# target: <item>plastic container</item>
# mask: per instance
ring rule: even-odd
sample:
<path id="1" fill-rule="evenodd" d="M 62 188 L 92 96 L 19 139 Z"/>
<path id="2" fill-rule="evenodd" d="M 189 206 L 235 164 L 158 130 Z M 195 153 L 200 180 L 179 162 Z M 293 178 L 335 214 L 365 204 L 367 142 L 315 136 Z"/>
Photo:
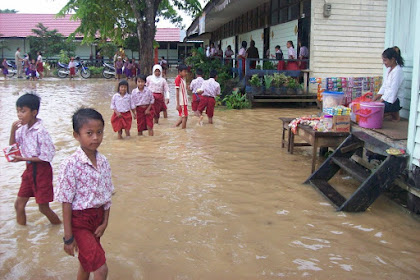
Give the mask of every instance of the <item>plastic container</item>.
<path id="1" fill-rule="evenodd" d="M 344 96 L 344 93 L 342 92 L 330 91 L 324 91 L 322 94 L 323 108 L 323 112 L 325 107 L 326 108 L 336 107 L 342 104 Z"/>
<path id="2" fill-rule="evenodd" d="M 333 116 L 331 115 L 324 115 L 324 117 L 323 121 L 327 130 L 332 130 L 333 124 Z"/>
<path id="3" fill-rule="evenodd" d="M 355 114 L 359 116 L 359 126 L 366 128 L 372 128 L 377 129 L 382 128 L 384 113 L 385 104 L 381 102 L 361 102 L 360 105 L 360 109 L 355 112 Z"/>

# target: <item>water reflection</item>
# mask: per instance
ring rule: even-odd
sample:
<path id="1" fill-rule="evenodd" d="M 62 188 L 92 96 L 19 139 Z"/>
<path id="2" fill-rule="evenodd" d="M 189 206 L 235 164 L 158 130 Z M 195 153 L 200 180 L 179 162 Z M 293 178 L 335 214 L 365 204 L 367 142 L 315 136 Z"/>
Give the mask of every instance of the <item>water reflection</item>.
<path id="1" fill-rule="evenodd" d="M 115 88 L 115 82 L 98 79 L 68 81 L 56 79 L 26 83 L 25 81 L 1 81 L 0 108 L 3 117 L 0 126 L 0 144 L 7 145 L 11 124 L 16 118 L 14 105 L 18 95 L 31 90 L 42 96 L 40 115 L 51 134 L 57 150 L 53 163 L 55 176 L 61 161 L 75 150 L 77 143 L 72 137 L 71 115 L 79 106 L 93 106 L 103 114 L 106 121 L 104 141 L 100 149 L 110 160 L 116 192 L 114 196 L 109 226 L 103 238 L 110 272 L 109 279 L 298 279 L 308 277 L 318 279 L 415 279 L 420 277 L 419 256 L 420 227 L 417 221 L 381 196 L 366 213 L 354 214 L 336 212 L 312 187 L 300 184 L 308 177 L 311 168 L 310 149 L 298 148 L 293 156 L 281 148 L 281 123 L 277 118 L 315 113 L 315 109 L 262 108 L 240 111 L 216 110 L 214 125 L 197 126 L 197 119 L 189 118 L 187 131 L 172 128 L 177 118 L 173 95 L 169 108 L 169 117 L 155 127 L 155 137 L 133 137 L 119 141 L 110 124 L 110 101 Z M 9 164 L 3 158 L 0 162 L 0 211 L 0 275 L 2 279 L 74 279 L 77 271 L 77 259 L 66 256 L 62 249 L 62 228 L 49 225 L 45 217 L 38 212 L 36 205 L 32 199 L 27 207 L 28 227 L 16 225 L 13 204 L 25 164 Z M 337 179 L 345 192 L 353 192 L 355 184 L 349 180 Z M 54 202 L 51 207 L 61 215 L 61 206 Z M 170 82 L 174 96 L 173 78 Z"/>

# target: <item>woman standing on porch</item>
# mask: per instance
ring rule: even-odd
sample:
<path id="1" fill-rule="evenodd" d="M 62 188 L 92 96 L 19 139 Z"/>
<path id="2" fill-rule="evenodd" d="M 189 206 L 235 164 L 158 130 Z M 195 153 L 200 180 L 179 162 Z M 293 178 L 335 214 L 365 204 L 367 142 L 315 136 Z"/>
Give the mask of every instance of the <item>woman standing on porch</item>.
<path id="1" fill-rule="evenodd" d="M 246 41 L 242 41 L 242 46 L 239 51 L 237 58 L 239 59 L 237 60 L 242 62 L 242 73 L 245 73 L 245 69 L 246 53 L 247 43 Z M 238 63 L 238 69 L 239 67 L 239 61 Z"/>
<path id="2" fill-rule="evenodd" d="M 400 121 L 399 111 L 402 107 L 400 105 L 400 98 L 404 97 L 403 89 L 404 73 L 402 69 L 404 65 L 404 60 L 401 56 L 400 53 L 395 50 L 396 47 L 393 48 L 388 48 L 383 52 L 382 57 L 383 63 L 387 69 L 383 79 L 383 82 L 381 88 L 378 93 L 374 98 L 373 101 L 379 100 L 385 104 L 385 114 L 391 115 L 393 121 Z"/>

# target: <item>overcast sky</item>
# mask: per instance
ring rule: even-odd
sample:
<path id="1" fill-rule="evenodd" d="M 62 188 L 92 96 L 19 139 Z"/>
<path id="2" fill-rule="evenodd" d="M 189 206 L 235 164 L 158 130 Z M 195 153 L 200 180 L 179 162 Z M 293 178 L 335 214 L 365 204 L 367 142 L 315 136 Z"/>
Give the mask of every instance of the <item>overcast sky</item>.
<path id="1" fill-rule="evenodd" d="M 68 0 L 0 0 L 0 9 L 12 9 L 16 10 L 20 13 L 45 14 L 54 14 L 58 13 L 61 8 L 64 7 Z M 183 22 L 185 29 L 189 27 L 193 19 L 189 16 L 182 13 L 184 21 Z M 175 27 L 170 22 L 166 21 L 160 20 L 157 27 Z M 203 7 L 205 0 L 199 0 Z"/>

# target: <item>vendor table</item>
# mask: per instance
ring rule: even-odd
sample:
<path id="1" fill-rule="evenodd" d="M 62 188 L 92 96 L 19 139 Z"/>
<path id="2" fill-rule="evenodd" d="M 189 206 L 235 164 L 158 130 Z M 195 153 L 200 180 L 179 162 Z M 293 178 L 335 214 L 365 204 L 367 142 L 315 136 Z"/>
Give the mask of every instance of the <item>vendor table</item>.
<path id="1" fill-rule="evenodd" d="M 293 155 L 294 146 L 298 145 L 294 141 L 295 136 L 298 135 L 302 139 L 308 144 L 312 146 L 312 164 L 311 173 L 315 172 L 316 161 L 316 157 L 317 149 L 323 147 L 329 147 L 336 148 L 346 139 L 350 132 L 320 132 L 313 130 L 313 128 L 307 125 L 298 124 L 297 131 L 296 135 L 292 133 L 290 130 L 289 144 L 288 151 Z M 303 146 L 300 142 L 299 146 Z"/>

